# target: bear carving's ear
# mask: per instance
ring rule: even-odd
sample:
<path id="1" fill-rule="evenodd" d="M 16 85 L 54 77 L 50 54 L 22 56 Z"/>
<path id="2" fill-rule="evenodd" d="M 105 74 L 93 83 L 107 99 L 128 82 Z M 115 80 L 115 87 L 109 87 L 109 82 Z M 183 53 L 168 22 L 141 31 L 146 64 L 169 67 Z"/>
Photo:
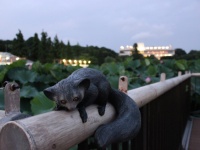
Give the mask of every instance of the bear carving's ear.
<path id="1" fill-rule="evenodd" d="M 55 94 L 54 89 L 53 91 L 53 87 L 48 87 L 50 88 L 46 88 L 43 92 L 45 96 L 51 100 L 53 100 L 53 98 Z"/>
<path id="2" fill-rule="evenodd" d="M 84 79 L 82 80 L 78 83 L 78 87 L 83 88 L 86 90 L 89 88 L 90 84 L 90 80 L 88 79 Z"/>

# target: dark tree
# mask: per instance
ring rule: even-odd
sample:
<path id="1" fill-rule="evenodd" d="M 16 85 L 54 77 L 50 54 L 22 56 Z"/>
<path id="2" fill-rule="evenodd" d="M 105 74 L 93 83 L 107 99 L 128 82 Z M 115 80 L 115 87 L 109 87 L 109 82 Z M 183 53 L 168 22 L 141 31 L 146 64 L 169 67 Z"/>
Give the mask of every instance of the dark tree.
<path id="1" fill-rule="evenodd" d="M 4 42 L 4 40 L 0 40 L 0 51 L 5 52 L 10 52 L 12 48 L 12 42 L 14 41 L 9 40 L 5 40 Z"/>
<path id="2" fill-rule="evenodd" d="M 28 51 L 26 46 L 25 43 L 22 32 L 21 31 L 21 30 L 18 31 L 20 32 L 16 34 L 16 38 L 14 38 L 13 43 L 13 48 L 12 52 L 13 54 L 21 57 L 25 57 L 28 56 Z"/>
<path id="3" fill-rule="evenodd" d="M 55 62 L 54 61 L 55 57 L 52 52 L 53 46 L 53 45 L 52 41 L 50 37 L 48 37 L 47 40 L 47 46 L 45 50 L 46 52 L 46 60 L 45 61 L 49 63 Z"/>
<path id="4" fill-rule="evenodd" d="M 134 43 L 133 48 L 133 55 L 132 53 L 133 59 L 143 59 L 144 58 L 142 54 L 140 54 L 138 50 L 138 46 L 137 43 Z"/>
<path id="5" fill-rule="evenodd" d="M 41 35 L 40 50 L 39 49 L 38 57 L 39 61 L 43 62 L 41 63 L 46 63 L 47 61 L 47 59 L 49 59 L 48 42 L 47 36 L 48 36 L 46 32 L 42 32 Z"/>
<path id="6" fill-rule="evenodd" d="M 31 56 L 34 61 L 36 61 L 38 58 L 40 47 L 40 41 L 38 37 L 38 35 L 36 32 L 34 35 L 32 49 L 31 48 L 31 53 L 32 55 Z"/>
<path id="7" fill-rule="evenodd" d="M 61 56 L 61 49 L 60 42 L 57 36 L 57 34 L 54 38 L 52 50 L 52 52 L 54 59 L 59 59 Z"/>
<path id="8" fill-rule="evenodd" d="M 5 51 L 5 44 L 3 43 L 6 43 L 2 40 L 0 40 L 0 49 L 1 51 Z"/>
<path id="9" fill-rule="evenodd" d="M 78 42 L 75 46 L 73 46 L 72 50 L 74 58 L 77 59 L 79 59 L 79 57 L 81 53 L 81 48 Z"/>
<path id="10" fill-rule="evenodd" d="M 66 47 L 63 41 L 61 41 L 60 44 L 60 54 L 59 58 L 64 59 L 62 58 L 67 58 L 66 49 Z"/>
<path id="11" fill-rule="evenodd" d="M 40 41 L 38 37 L 38 34 L 36 33 L 35 32 L 34 37 L 30 37 L 27 41 L 26 39 L 26 42 L 25 42 L 28 49 L 28 55 L 26 57 L 31 60 L 35 61 L 39 59 L 38 58 L 40 47 Z"/>
<path id="12" fill-rule="evenodd" d="M 72 48 L 69 41 L 67 42 L 66 51 L 66 58 L 68 59 L 72 59 L 73 57 Z"/>
<path id="13" fill-rule="evenodd" d="M 138 54 L 138 47 L 137 43 L 134 43 L 133 48 L 133 54 Z"/>
<path id="14" fill-rule="evenodd" d="M 200 51 L 196 50 L 192 50 L 187 54 L 192 55 L 200 55 Z"/>
<path id="15" fill-rule="evenodd" d="M 179 49 L 175 49 L 175 56 L 182 56 L 187 54 L 185 51 L 185 50 L 178 48 Z"/>

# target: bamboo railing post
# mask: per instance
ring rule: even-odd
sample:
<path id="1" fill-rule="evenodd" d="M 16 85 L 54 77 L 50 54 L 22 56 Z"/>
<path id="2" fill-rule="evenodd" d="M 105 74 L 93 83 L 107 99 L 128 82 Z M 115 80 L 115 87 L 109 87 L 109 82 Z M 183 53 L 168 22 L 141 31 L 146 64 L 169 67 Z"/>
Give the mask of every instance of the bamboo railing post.
<path id="1" fill-rule="evenodd" d="M 128 78 L 125 76 L 121 76 L 119 79 L 118 89 L 123 92 L 126 93 L 127 93 L 128 89 Z"/>
<path id="2" fill-rule="evenodd" d="M 165 81 L 166 79 L 166 74 L 165 73 L 161 73 L 160 77 L 160 81 Z"/>
<path id="3" fill-rule="evenodd" d="M 182 74 L 182 72 L 180 70 L 178 73 L 178 76 L 181 76 Z"/>
<path id="4" fill-rule="evenodd" d="M 4 115 L 0 120 L 0 129 L 1 131 L 1 127 L 7 122 L 12 120 L 21 119 L 26 117 L 29 115 L 23 114 L 20 112 L 20 92 L 19 85 L 17 83 L 13 82 L 14 83 L 9 83 L 5 84 L 4 91 L 4 96 L 5 108 Z"/>
<path id="5" fill-rule="evenodd" d="M 4 88 L 4 95 L 5 111 L 5 116 L 1 118 L 0 123 L 0 129 L 2 125 L 7 122 L 11 120 L 12 120 L 13 117 L 19 114 L 20 114 L 20 91 L 19 87 L 17 83 L 7 83 Z"/>
<path id="6" fill-rule="evenodd" d="M 16 114 L 20 113 L 20 92 L 19 85 L 16 83 L 7 83 L 5 86 L 4 90 L 5 108 L 5 115 L 7 116 L 11 114 Z"/>
<path id="7" fill-rule="evenodd" d="M 128 77 L 124 76 L 122 76 L 119 78 L 119 82 L 118 87 L 120 91 L 126 93 L 127 95 L 128 87 Z M 125 142 L 123 142 L 122 145 L 122 149 L 129 149 L 129 142 L 127 141 Z M 111 148 L 115 149 L 119 149 L 119 144 L 115 144 L 111 146 L 114 146 Z"/>

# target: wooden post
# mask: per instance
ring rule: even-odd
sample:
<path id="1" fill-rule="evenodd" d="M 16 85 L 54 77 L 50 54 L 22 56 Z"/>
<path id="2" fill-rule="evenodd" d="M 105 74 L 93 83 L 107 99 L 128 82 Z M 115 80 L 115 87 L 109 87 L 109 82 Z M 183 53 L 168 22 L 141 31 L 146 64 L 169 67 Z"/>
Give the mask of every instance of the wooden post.
<path id="1" fill-rule="evenodd" d="M 128 88 L 128 78 L 125 76 L 121 76 L 119 79 L 119 85 L 118 86 L 119 90 L 127 94 Z M 122 149 L 128 149 L 129 145 L 128 141 L 124 142 L 122 144 Z M 114 144 L 112 145 L 112 149 L 116 150 L 119 149 L 119 143 Z"/>
<path id="2" fill-rule="evenodd" d="M 118 86 L 119 90 L 125 93 L 127 93 L 128 87 L 128 78 L 125 76 L 121 76 L 119 79 L 119 85 Z"/>
<path id="3" fill-rule="evenodd" d="M 165 73 L 161 73 L 160 77 L 160 81 L 165 81 L 166 79 L 166 74 Z"/>
<path id="4" fill-rule="evenodd" d="M 0 150 L 49 150 L 53 149 L 58 150 L 65 150 L 81 142 L 93 134 L 97 127 L 103 124 L 107 123 L 111 121 L 115 118 L 115 111 L 111 104 L 107 104 L 105 113 L 103 116 L 99 116 L 97 106 L 89 106 L 86 110 L 88 114 L 88 120 L 86 123 L 82 123 L 82 121 L 77 110 L 71 112 L 63 111 L 54 111 L 16 121 L 12 121 L 6 124 L 2 129 L 0 133 Z"/>
<path id="5" fill-rule="evenodd" d="M 17 83 L 7 83 L 5 86 L 4 91 L 5 111 L 5 115 L 7 115 L 15 113 L 20 113 L 20 91 L 19 87 Z"/>
<path id="6" fill-rule="evenodd" d="M 180 70 L 178 73 L 178 76 L 181 76 L 182 74 L 182 72 Z"/>
<path id="7" fill-rule="evenodd" d="M 7 83 L 4 88 L 4 95 L 5 109 L 5 113 L 4 118 L 3 116 L 0 120 L 0 129 L 1 131 L 1 127 L 7 122 L 11 120 L 12 120 L 13 116 L 14 118 L 15 116 L 20 114 L 20 91 L 19 87 L 17 83 Z"/>
<path id="8" fill-rule="evenodd" d="M 4 96 L 5 106 L 4 117 L 3 115 L 0 119 L 0 129 L 1 131 L 1 127 L 7 122 L 13 120 L 20 119 L 28 117 L 28 115 L 24 114 L 23 115 L 20 111 L 20 91 L 19 87 L 17 83 L 13 82 L 14 83 L 7 83 L 4 88 Z"/>

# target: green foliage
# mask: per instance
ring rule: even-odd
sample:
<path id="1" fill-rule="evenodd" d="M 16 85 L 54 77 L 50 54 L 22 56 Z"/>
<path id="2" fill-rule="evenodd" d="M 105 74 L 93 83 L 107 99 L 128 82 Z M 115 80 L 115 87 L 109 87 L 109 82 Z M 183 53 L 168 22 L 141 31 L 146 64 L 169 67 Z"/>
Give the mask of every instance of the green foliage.
<path id="1" fill-rule="evenodd" d="M 0 66 L 0 73 L 1 71 L 0 76 L 0 82 L 3 82 L 5 76 L 8 70 L 9 69 L 3 66 Z"/>
<path id="2" fill-rule="evenodd" d="M 175 63 L 178 70 L 179 70 L 183 71 L 188 69 L 187 61 L 185 60 L 177 60 Z"/>
<path id="3" fill-rule="evenodd" d="M 0 92 L 0 110 L 3 110 L 4 108 L 4 100 L 3 89 L 1 89 Z"/>
<path id="4" fill-rule="evenodd" d="M 49 63 L 42 64 L 38 60 L 32 65 L 32 69 L 30 71 L 25 65 L 25 60 L 20 60 L 10 65 L 0 66 L 0 80 L 2 84 L 5 81 L 13 81 L 17 82 L 20 86 L 21 107 L 21 111 L 27 113 L 34 115 L 50 111 L 55 107 L 55 103 L 44 96 L 42 91 L 46 88 L 53 85 L 62 79 L 67 77 L 74 71 L 81 67 L 65 66 L 61 64 Z M 110 83 L 113 88 L 118 88 L 118 80 L 119 76 L 124 75 L 128 77 L 129 81 L 129 89 L 131 89 L 139 87 L 159 81 L 161 73 L 166 73 L 167 79 L 176 76 L 178 71 L 185 71 L 189 69 L 193 72 L 200 72 L 200 60 L 193 60 L 188 61 L 184 60 L 173 60 L 175 59 L 168 60 L 164 60 L 160 61 L 155 59 L 148 58 L 142 59 L 132 59 L 132 57 L 128 57 L 122 62 L 117 62 L 105 63 L 100 66 L 94 65 L 89 67 L 100 70 L 104 74 L 105 74 Z M 195 102 L 194 109 L 200 108 L 200 98 L 200 92 L 195 92 L 193 102 Z M 0 109 L 4 108 L 3 94 L 3 90 L 0 90 Z M 196 87 L 196 91 L 200 91 L 200 86 L 195 85 Z"/>
<path id="5" fill-rule="evenodd" d="M 147 69 L 147 75 L 152 76 L 152 77 L 156 76 L 156 75 L 158 71 L 157 66 L 154 66 L 150 65 Z"/>
<path id="6" fill-rule="evenodd" d="M 43 93 L 44 92 L 41 92 L 37 94 L 31 101 L 31 108 L 34 115 L 35 115 L 46 112 L 50 111 L 56 106 L 54 102 L 48 99 Z"/>
<path id="7" fill-rule="evenodd" d="M 30 86 L 23 86 L 20 91 L 20 97 L 26 98 L 30 98 L 35 97 L 38 93 L 37 89 L 36 88 L 29 85 Z"/>
<path id="8" fill-rule="evenodd" d="M 23 84 L 25 84 L 29 82 L 35 82 L 36 76 L 37 78 L 37 73 L 32 71 L 33 70 L 27 70 L 19 68 L 12 68 L 14 69 L 10 69 L 7 74 L 8 74 L 8 78 L 12 79 L 19 82 Z"/>

